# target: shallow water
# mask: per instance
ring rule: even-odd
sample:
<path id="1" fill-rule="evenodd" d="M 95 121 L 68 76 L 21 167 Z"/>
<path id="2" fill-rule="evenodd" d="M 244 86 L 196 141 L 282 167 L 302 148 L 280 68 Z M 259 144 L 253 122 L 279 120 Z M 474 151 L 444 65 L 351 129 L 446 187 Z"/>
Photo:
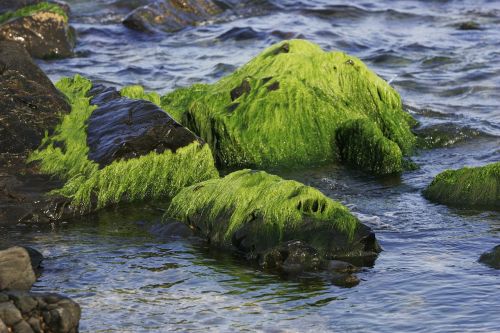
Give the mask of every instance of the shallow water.
<path id="1" fill-rule="evenodd" d="M 77 58 L 39 63 L 52 79 L 79 73 L 99 82 L 119 86 L 138 83 L 161 93 L 196 82 L 213 82 L 246 62 L 266 47 L 284 38 L 307 38 L 330 50 L 338 49 L 359 57 L 400 92 L 406 105 L 424 126 L 446 123 L 468 127 L 479 133 L 459 145 L 420 152 L 414 159 L 422 168 L 399 177 L 376 178 L 335 166 L 297 171 L 276 171 L 281 175 L 316 187 L 331 197 L 347 204 L 360 219 L 374 229 L 384 249 L 373 268 L 366 268 L 358 275 L 362 280 L 359 286 L 349 289 L 336 287 L 326 279 L 312 276 L 289 281 L 249 267 L 233 256 L 210 251 L 197 241 L 170 237 L 149 230 L 161 213 L 142 206 L 125 213 L 103 213 L 99 216 L 52 227 L 14 226 L 0 232 L 0 242 L 14 241 L 36 247 L 47 257 L 44 273 L 33 290 L 61 292 L 76 299 L 83 308 L 81 332 L 241 331 L 246 330 L 309 332 L 327 331 L 428 332 L 500 332 L 500 272 L 477 263 L 478 255 L 500 243 L 500 212 L 466 211 L 429 203 L 420 194 L 436 173 L 445 169 L 500 161 L 500 3 L 496 1 L 270 1 L 255 1 L 250 6 L 253 16 L 228 15 L 222 20 L 172 34 L 145 35 L 127 30 L 119 23 L 127 9 L 114 7 L 111 0 L 72 0 L 73 23 L 79 34 Z M 458 24 L 471 20 L 480 24 L 481 30 L 459 30 Z M 233 28 L 252 28 L 244 34 L 235 34 Z"/>

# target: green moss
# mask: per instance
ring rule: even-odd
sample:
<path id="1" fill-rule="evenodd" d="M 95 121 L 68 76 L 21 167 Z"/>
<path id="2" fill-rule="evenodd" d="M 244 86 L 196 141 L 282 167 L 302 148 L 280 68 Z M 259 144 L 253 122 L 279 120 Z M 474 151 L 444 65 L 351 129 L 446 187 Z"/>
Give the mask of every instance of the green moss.
<path id="1" fill-rule="evenodd" d="M 346 121 L 337 131 L 337 143 L 342 161 L 350 165 L 352 165 L 374 174 L 384 174 L 397 173 L 403 171 L 403 157 L 401 151 L 396 143 L 386 138 L 378 127 L 367 118 Z"/>
<path id="2" fill-rule="evenodd" d="M 15 18 L 30 16 L 38 12 L 42 11 L 46 11 L 54 13 L 59 15 L 63 17 L 65 22 L 68 22 L 68 17 L 64 10 L 59 6 L 57 4 L 45 2 L 42 2 L 37 4 L 29 6 L 24 7 L 13 12 L 7 12 L 1 15 L 0 16 L 0 24 L 12 19 Z"/>
<path id="3" fill-rule="evenodd" d="M 500 209 L 500 162 L 496 162 L 482 167 L 468 168 L 464 168 L 457 170 L 447 170 L 436 176 L 428 188 L 424 191 L 424 195 L 430 200 L 449 205 L 462 207 L 475 208 L 473 207 L 482 208 Z"/>
<path id="4" fill-rule="evenodd" d="M 390 85 L 371 71 L 358 59 L 341 52 L 324 52 L 319 46 L 303 40 L 291 40 L 272 46 L 232 74 L 211 85 L 198 85 L 177 90 L 162 97 L 162 107 L 182 123 L 194 131 L 209 143 L 222 165 L 229 166 L 271 167 L 276 166 L 296 167 L 339 160 L 335 133 L 346 121 L 365 117 L 374 124 L 388 140 L 394 141 L 404 156 L 411 153 L 415 143 L 415 139 L 410 129 L 414 122 L 411 116 L 403 111 L 400 97 Z"/>
<path id="5" fill-rule="evenodd" d="M 183 190 L 173 199 L 167 215 L 188 223 L 193 228 L 206 236 L 213 245 L 221 247 L 230 247 L 236 243 L 259 244 L 252 251 L 257 251 L 270 248 L 284 241 L 297 239 L 306 241 L 311 245 L 321 251 L 326 252 L 339 244 L 331 245 L 341 238 L 347 240 L 351 239 L 360 222 L 344 206 L 324 196 L 320 191 L 297 182 L 283 179 L 260 171 L 242 170 L 230 174 L 221 179 L 216 179 L 197 184 Z"/>
<path id="6" fill-rule="evenodd" d="M 160 96 L 158 93 L 154 92 L 145 92 L 144 88 L 142 86 L 138 85 L 130 85 L 132 86 L 127 86 L 123 88 L 120 90 L 120 94 L 125 97 L 127 97 L 131 99 L 140 99 L 149 101 L 159 106 L 160 106 Z"/>
<path id="7" fill-rule="evenodd" d="M 98 164 L 88 159 L 88 147 L 86 143 L 86 122 L 96 106 L 90 105 L 90 97 L 85 97 L 92 86 L 90 81 L 77 75 L 75 77 L 62 79 L 56 85 L 68 98 L 72 106 L 72 112 L 63 118 L 62 122 L 56 129 L 53 135 L 45 138 L 40 149 L 34 152 L 30 157 L 30 161 L 39 161 L 42 172 L 54 175 L 66 181 L 65 185 L 53 193 L 72 198 L 74 204 L 84 211 L 91 209 L 94 202 L 97 208 L 124 201 L 134 201 L 148 199 L 171 198 L 183 187 L 218 176 L 210 149 L 207 145 L 200 145 L 198 141 L 179 149 L 174 153 L 168 150 L 160 154 L 154 153 L 127 160 L 118 160 L 100 170 Z"/>

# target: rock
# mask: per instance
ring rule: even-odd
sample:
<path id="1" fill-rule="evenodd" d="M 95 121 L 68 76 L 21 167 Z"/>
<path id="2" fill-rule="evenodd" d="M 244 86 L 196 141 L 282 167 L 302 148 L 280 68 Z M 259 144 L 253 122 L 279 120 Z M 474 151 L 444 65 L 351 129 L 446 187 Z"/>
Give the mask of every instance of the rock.
<path id="1" fill-rule="evenodd" d="M 227 31 L 216 38 L 222 41 L 230 40 L 234 40 L 238 41 L 254 39 L 266 39 L 266 34 L 262 32 L 259 32 L 250 27 L 235 27 Z"/>
<path id="2" fill-rule="evenodd" d="M 31 156 L 31 160 L 39 162 L 42 171 L 66 181 L 57 193 L 72 200 L 72 206 L 77 208 L 80 212 L 87 212 L 121 202 L 163 199 L 173 197 L 183 187 L 218 176 L 211 151 L 203 141 L 173 120 L 170 116 L 152 102 L 124 97 L 116 90 L 98 86 L 94 87 L 90 81 L 79 76 L 63 79 L 57 83 L 58 88 L 65 93 L 73 106 L 72 111 L 63 121 L 63 125 Z M 159 102 L 159 96 L 144 93 L 136 87 L 122 91 L 124 95 L 128 94 Z M 86 132 L 84 124 L 88 124 Z"/>
<path id="3" fill-rule="evenodd" d="M 496 245 L 490 252 L 486 252 L 481 255 L 478 261 L 489 266 L 495 269 L 500 269 L 500 245 Z"/>
<path id="4" fill-rule="evenodd" d="M 30 247 L 24 246 L 23 248 L 27 251 L 30 257 L 31 264 L 33 269 L 35 272 L 39 269 L 41 268 L 41 264 L 44 259 L 43 255 L 38 251 L 35 249 Z"/>
<path id="5" fill-rule="evenodd" d="M 73 55 L 73 49 L 75 45 L 75 33 L 68 23 L 68 17 L 66 11 L 57 4 L 53 3 L 43 2 L 26 7 L 24 7 L 13 12 L 7 12 L 0 17 L 0 40 L 5 40 L 20 42 L 34 58 L 56 58 L 69 57 Z"/>
<path id="6" fill-rule="evenodd" d="M 296 274 L 308 271 L 314 271 L 320 269 L 322 260 L 317 250 L 301 241 L 288 241 L 270 250 L 265 252 L 260 256 L 259 261 L 262 268 L 269 269 L 275 269 L 290 274 Z"/>
<path id="7" fill-rule="evenodd" d="M 39 145 L 47 130 L 50 132 L 58 123 L 61 115 L 70 112 L 70 107 L 62 94 L 58 92 L 46 75 L 41 71 L 21 45 L 12 42 L 0 41 L 0 110 L 4 110 L 2 114 L 2 121 L 0 125 L 0 153 L 22 153 L 35 148 Z"/>
<path id="8" fill-rule="evenodd" d="M 211 85 L 196 84 L 191 87 L 179 89 L 162 97 L 161 104 L 174 118 L 204 139 L 212 148 L 220 165 L 228 167 L 242 167 L 262 168 L 307 166 L 323 163 L 344 162 L 354 167 L 378 174 L 401 172 L 404 166 L 402 158 L 412 153 L 416 140 L 411 130 L 416 121 L 403 110 L 399 94 L 386 82 L 371 71 L 358 59 L 341 52 L 324 52 L 320 47 L 305 40 L 290 40 L 272 46 L 232 74 Z"/>
<path id="9" fill-rule="evenodd" d="M 430 149 L 435 148 L 448 147 L 465 142 L 471 139 L 479 137 L 491 137 L 487 134 L 476 129 L 469 127 L 463 127 L 453 123 L 443 123 L 414 129 L 414 133 L 418 136 L 418 145 L 423 148 Z"/>
<path id="10" fill-rule="evenodd" d="M 350 288 L 355 286 L 359 284 L 360 283 L 360 279 L 355 275 L 346 273 L 334 273 L 336 274 L 332 274 L 330 278 L 332 283 L 337 286 L 345 288 Z"/>
<path id="11" fill-rule="evenodd" d="M 447 205 L 465 208 L 474 208 L 500 210 L 500 162 L 496 162 L 482 167 L 469 168 L 467 167 L 456 170 L 448 170 L 443 172 L 436 176 L 430 185 L 425 189 L 424 196 L 430 200 Z"/>
<path id="12" fill-rule="evenodd" d="M 0 294 L 4 300 L 0 303 L 0 333 L 2 332 L 2 321 L 7 329 L 14 332 L 40 332 L 77 333 L 81 314 L 81 310 L 78 304 L 68 298 L 55 294 L 24 293 L 20 292 L 2 292 Z M 21 304 L 19 300 L 23 300 Z M 25 306 L 29 303 L 29 307 Z"/>
<path id="13" fill-rule="evenodd" d="M 324 259 L 351 258 L 368 258 L 372 261 L 381 250 L 375 237 L 369 228 L 361 223 L 342 205 L 325 196 L 317 190 L 294 181 L 288 181 L 261 171 L 242 170 L 230 174 L 220 179 L 209 180 L 184 189 L 173 199 L 166 215 L 184 222 L 200 236 L 213 246 L 232 250 L 257 258 L 264 255 L 263 263 L 272 262 L 284 269 L 295 270 L 294 266 L 308 269 L 316 266 L 316 252 Z M 285 243 L 290 241 L 301 241 L 301 243 Z"/>
<path id="14" fill-rule="evenodd" d="M 337 260 L 329 260 L 327 264 L 327 268 L 328 270 L 337 272 L 342 273 L 354 273 L 359 271 L 359 268 L 349 263 L 343 261 Z"/>
<path id="15" fill-rule="evenodd" d="M 145 6 L 137 8 L 124 19 L 123 24 L 130 29 L 146 32 L 153 32 L 159 30 L 167 32 L 172 32 L 180 30 L 188 26 L 192 26 L 211 19 L 216 15 L 221 13 L 222 9 L 218 7 L 215 3 L 210 0 L 156 0 Z"/>
<path id="16" fill-rule="evenodd" d="M 9 333 L 9 331 L 7 325 L 5 325 L 5 324 L 1 318 L 0 319 L 0 333 Z"/>
<path id="17" fill-rule="evenodd" d="M 6 12 L 15 11 L 24 7 L 31 6 L 35 4 L 37 4 L 43 1 L 44 0 L 2 0 L 0 3 L 0 15 L 6 13 Z"/>
<path id="18" fill-rule="evenodd" d="M 460 30 L 480 30 L 481 28 L 480 24 L 474 21 L 464 21 L 466 22 L 461 22 L 455 25 Z"/>
<path id="19" fill-rule="evenodd" d="M 36 280 L 36 277 L 32 267 L 30 257 L 26 249 L 19 247 L 13 247 L 6 250 L 0 251 L 0 290 L 29 290 Z"/>

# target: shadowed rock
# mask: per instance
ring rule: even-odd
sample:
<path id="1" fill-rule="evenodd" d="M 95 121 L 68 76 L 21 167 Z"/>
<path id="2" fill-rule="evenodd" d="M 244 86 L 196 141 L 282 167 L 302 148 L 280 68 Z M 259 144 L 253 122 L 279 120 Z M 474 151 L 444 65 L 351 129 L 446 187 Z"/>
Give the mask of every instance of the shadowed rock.
<path id="1" fill-rule="evenodd" d="M 480 262 L 491 267 L 496 269 L 500 269 L 500 245 L 497 245 L 490 251 L 482 254 L 479 259 L 479 263 Z"/>
<path id="2" fill-rule="evenodd" d="M 158 30 L 168 32 L 172 32 L 180 30 L 188 26 L 192 26 L 212 18 L 216 15 L 221 13 L 222 9 L 218 7 L 215 3 L 210 0 L 156 0 L 146 6 L 140 7 L 135 10 L 128 15 L 123 22 L 126 27 L 136 30 L 146 32 L 151 32 Z"/>

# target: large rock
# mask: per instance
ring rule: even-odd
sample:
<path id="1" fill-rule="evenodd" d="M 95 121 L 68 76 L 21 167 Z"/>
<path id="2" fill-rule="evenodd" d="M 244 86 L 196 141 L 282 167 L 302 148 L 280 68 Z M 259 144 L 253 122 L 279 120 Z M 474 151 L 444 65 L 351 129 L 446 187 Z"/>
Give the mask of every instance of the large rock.
<path id="1" fill-rule="evenodd" d="M 127 16 L 123 22 L 125 26 L 131 29 L 148 32 L 152 32 L 158 30 L 169 32 L 177 31 L 189 26 L 195 25 L 204 21 L 211 19 L 223 11 L 211 0 L 155 0 L 148 5 L 137 8 Z"/>
<path id="2" fill-rule="evenodd" d="M 13 7 L 13 10 L 5 13 L 0 16 L 0 39 L 14 41 L 21 43 L 33 57 L 40 58 L 52 58 L 69 57 L 73 55 L 73 49 L 75 45 L 75 33 L 68 23 L 67 9 L 55 3 L 42 2 L 28 6 L 20 8 L 16 10 L 17 6 Z"/>
<path id="3" fill-rule="evenodd" d="M 46 131 L 51 131 L 59 121 L 61 115 L 69 112 L 70 108 L 64 97 L 54 86 L 44 73 L 38 67 L 20 44 L 6 41 L 0 41 L 0 109 L 2 113 L 2 120 L 0 124 L 0 153 L 22 153 L 35 148 L 41 143 Z"/>
<path id="4" fill-rule="evenodd" d="M 21 333 L 40 332 L 77 333 L 81 314 L 81 310 L 78 304 L 68 298 L 55 294 L 22 293 L 20 292 L 2 292 L 0 295 L 0 333 L 7 332 L 17 332 Z"/>
<path id="5" fill-rule="evenodd" d="M 497 245 L 490 251 L 482 254 L 479 259 L 480 262 L 485 264 L 491 267 L 496 269 L 500 269 L 500 245 Z"/>
<path id="6" fill-rule="evenodd" d="M 341 161 L 377 175 L 403 171 L 403 156 L 412 153 L 416 140 L 410 129 L 416 122 L 411 116 L 403 111 L 400 96 L 390 85 L 371 71 L 358 59 L 341 52 L 324 52 L 320 47 L 305 40 L 291 40 L 272 46 L 232 74 L 211 85 L 197 84 L 189 88 L 176 90 L 162 98 L 162 107 L 176 119 L 199 135 L 210 144 L 216 155 L 218 162 L 226 166 L 275 167 L 293 167 Z"/>
<path id="7" fill-rule="evenodd" d="M 19 247 L 14 247 L 0 251 L 0 290 L 29 290 L 36 280 L 35 272 L 34 272 L 29 254 L 26 249 Z"/>
<path id="8" fill-rule="evenodd" d="M 159 95 L 148 95 L 136 89 L 125 89 L 123 95 L 136 94 L 141 100 L 124 97 L 118 91 L 100 86 L 93 87 L 90 81 L 79 76 L 72 78 L 66 78 L 57 83 L 58 88 L 66 94 L 72 105 L 72 112 L 65 118 L 52 136 L 46 140 L 39 150 L 32 154 L 31 161 L 40 161 L 40 167 L 43 172 L 56 176 L 66 182 L 62 188 L 54 192 L 72 200 L 73 206 L 84 212 L 94 209 L 121 202 L 170 198 L 179 192 L 183 187 L 219 176 L 210 149 L 202 140 L 181 126 L 155 104 L 145 99 L 149 98 L 159 103 Z"/>
<path id="9" fill-rule="evenodd" d="M 342 205 L 328 198 L 317 190 L 294 181 L 288 181 L 261 171 L 242 170 L 229 174 L 223 178 L 206 181 L 184 189 L 172 200 L 167 215 L 186 223 L 210 244 L 217 247 L 235 250 L 251 258 L 257 259 L 282 243 L 290 241 L 302 241 L 299 253 L 307 253 L 310 258 L 316 258 L 316 252 L 324 259 L 354 259 L 365 258 L 369 261 L 373 261 L 380 249 L 375 237 L 369 228 L 361 223 Z M 285 266 L 304 265 L 296 260 L 296 255 L 287 254 L 283 260 Z M 306 252 L 302 249 L 311 247 Z M 297 252 L 297 248 L 289 252 Z"/>
<path id="10" fill-rule="evenodd" d="M 482 167 L 468 168 L 468 167 L 456 170 L 448 170 L 443 172 L 436 176 L 432 182 L 424 192 L 424 196 L 430 200 L 447 205 L 465 208 L 478 208 L 500 210 L 500 162 L 496 162 Z"/>

